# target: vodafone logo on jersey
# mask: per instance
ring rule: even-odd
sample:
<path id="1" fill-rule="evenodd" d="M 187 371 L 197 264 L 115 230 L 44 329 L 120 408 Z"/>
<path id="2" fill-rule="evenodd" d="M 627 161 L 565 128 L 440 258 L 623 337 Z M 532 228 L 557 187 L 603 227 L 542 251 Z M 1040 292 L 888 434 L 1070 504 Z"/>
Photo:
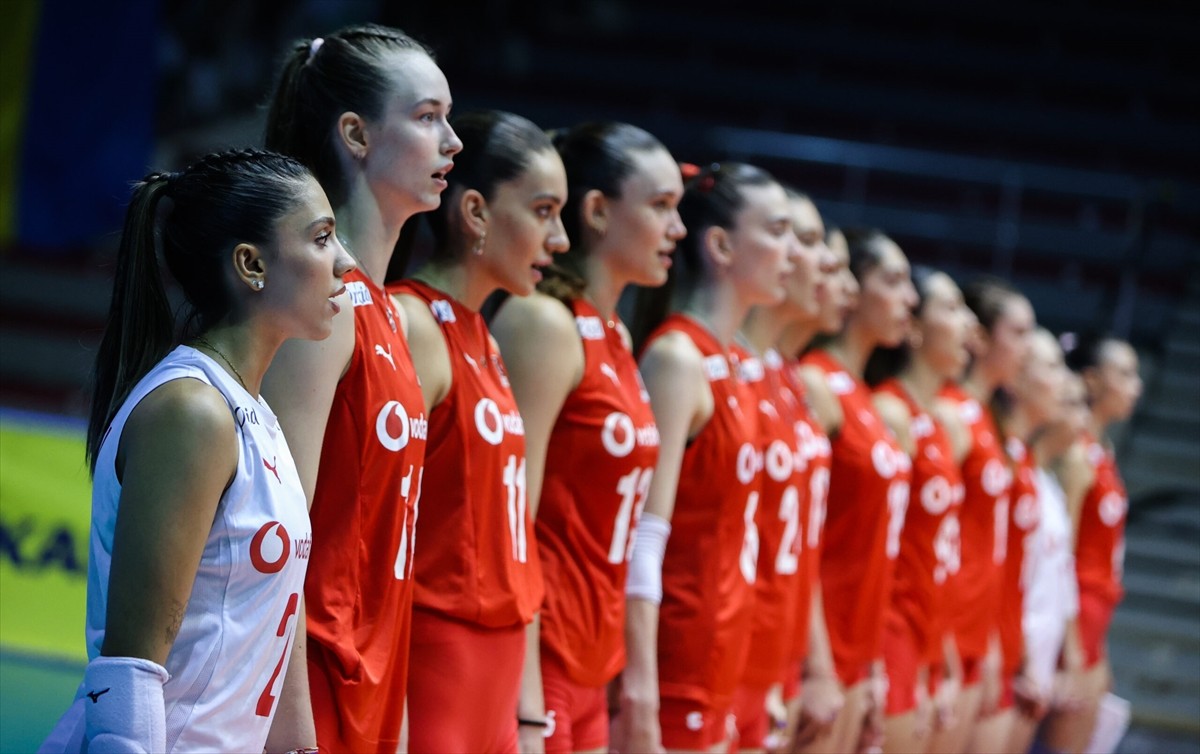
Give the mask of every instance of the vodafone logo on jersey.
<path id="1" fill-rule="evenodd" d="M 474 418 L 477 430 L 482 438 L 491 445 L 499 445 L 503 439 L 506 432 L 515 435 L 524 435 L 524 428 L 521 416 L 515 411 L 502 413 L 495 401 L 489 398 L 481 398 L 476 405 L 474 413 Z"/>
<path id="2" fill-rule="evenodd" d="M 760 455 L 752 443 L 744 443 L 739 449 L 737 460 L 737 477 L 740 483 L 744 485 L 748 485 L 752 482 L 757 471 L 761 468 L 762 460 Z"/>
<path id="3" fill-rule="evenodd" d="M 390 451 L 397 452 L 406 447 L 410 438 L 410 429 L 409 418 L 404 407 L 400 402 L 393 400 L 387 402 L 380 411 L 376 420 L 376 434 L 381 444 Z"/>
<path id="4" fill-rule="evenodd" d="M 251 541 L 250 550 L 251 563 L 258 572 L 265 574 L 274 574 L 282 570 L 291 553 L 291 541 L 285 528 L 279 521 L 269 521 L 257 530 Z"/>
<path id="5" fill-rule="evenodd" d="M 796 464 L 796 454 L 783 440 L 775 439 L 768 447 L 765 453 L 764 466 L 769 477 L 774 481 L 780 482 L 788 480 L 792 475 Z"/>
<path id="6" fill-rule="evenodd" d="M 931 515 L 937 516 L 945 512 L 955 500 L 955 492 L 945 477 L 939 475 L 928 479 L 922 487 L 920 493 L 920 500 L 923 508 Z"/>
<path id="7" fill-rule="evenodd" d="M 622 458 L 628 455 L 636 445 L 636 438 L 632 419 L 627 415 L 621 412 L 612 412 L 605 419 L 601 435 L 602 444 L 606 451 L 615 458 Z"/>
<path id="8" fill-rule="evenodd" d="M 881 478 L 889 480 L 901 472 L 907 472 L 911 466 L 911 461 L 906 453 L 896 450 L 884 440 L 877 440 L 871 451 L 871 456 L 874 467 Z"/>
<path id="9" fill-rule="evenodd" d="M 1040 517 L 1040 510 L 1037 497 L 1033 495 L 1022 495 L 1018 500 L 1013 511 L 1013 520 L 1017 528 L 1027 532 L 1031 531 L 1038 525 Z"/>
<path id="10" fill-rule="evenodd" d="M 981 473 L 981 484 L 984 491 L 991 497 L 998 497 L 1004 493 L 1008 487 L 1010 482 L 1009 471 L 999 459 L 993 458 L 987 462 Z"/>
<path id="11" fill-rule="evenodd" d="M 1127 499 L 1117 491 L 1110 491 L 1101 500 L 1098 506 L 1098 514 L 1102 523 L 1111 528 L 1117 526 L 1124 518 L 1127 508 Z"/>

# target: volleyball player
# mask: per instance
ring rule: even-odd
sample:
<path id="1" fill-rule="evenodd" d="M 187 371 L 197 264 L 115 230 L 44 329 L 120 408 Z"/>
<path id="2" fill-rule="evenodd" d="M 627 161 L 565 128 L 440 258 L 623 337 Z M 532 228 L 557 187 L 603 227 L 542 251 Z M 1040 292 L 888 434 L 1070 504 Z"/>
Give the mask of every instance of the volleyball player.
<path id="1" fill-rule="evenodd" d="M 884 750 L 891 752 L 924 751 L 934 724 L 931 688 L 944 675 L 937 670 L 945 663 L 944 648 L 950 617 L 944 597 L 946 583 L 957 574 L 960 557 L 958 513 L 962 503 L 963 487 L 958 463 L 966 449 L 966 429 L 956 415 L 935 401 L 942 383 L 961 374 L 968 361 L 967 341 L 972 323 L 957 285 L 945 273 L 917 266 L 911 275 L 919 298 L 906 343 L 897 349 L 878 349 L 867 365 L 867 379 L 876 385 L 875 402 L 881 416 L 913 459 L 912 492 L 902 530 L 892 591 L 887 606 L 883 647 L 888 680 Z"/>
<path id="2" fill-rule="evenodd" d="M 665 147 L 649 133 L 628 123 L 582 123 L 557 134 L 554 141 L 566 169 L 569 196 L 561 214 L 571 245 L 546 272 L 534 295 L 506 299 L 490 326 L 500 346 L 525 427 L 527 487 L 547 597 L 538 618 L 541 639 L 526 650 L 540 655 L 543 698 L 530 698 L 521 707 L 524 726 L 544 737 L 547 752 L 605 751 L 610 728 L 607 687 L 624 665 L 626 563 L 657 458 L 659 439 L 652 411 L 633 357 L 629 332 L 615 309 L 627 285 L 658 286 L 666 281 L 676 242 L 686 234 L 677 209 L 683 190 L 680 168 Z M 539 728 L 540 715 L 525 719 L 544 705 L 546 728 Z"/>
<path id="3" fill-rule="evenodd" d="M 1037 329 L 1032 333 L 1028 354 L 1012 391 L 999 394 L 994 404 L 999 425 L 1005 436 L 1005 447 L 1012 474 L 1006 557 L 1002 575 L 1000 620 L 998 626 L 1003 661 L 1001 674 L 1002 692 L 998 714 L 1002 719 L 999 724 L 1005 748 L 1019 730 L 1031 732 L 1033 723 L 1042 717 L 1047 699 L 1030 675 L 1023 629 L 1024 595 L 1029 583 L 1029 560 L 1042 509 L 1036 481 L 1036 462 L 1031 447 L 1033 441 L 1057 415 L 1062 405 L 1062 381 L 1065 375 L 1062 351 L 1056 339 L 1045 329 Z"/>
<path id="4" fill-rule="evenodd" d="M 136 185 L 121 240 L 109 317 L 97 357 L 87 448 L 93 479 L 86 632 L 89 661 L 75 701 L 41 749 L 45 751 L 262 751 L 282 698 L 311 542 L 307 504 L 288 445 L 270 406 L 259 396 L 263 373 L 286 338 L 327 338 L 339 309 L 335 301 L 353 264 L 334 236 L 334 216 L 322 188 L 300 163 L 268 152 L 242 151 L 209 155 L 180 173 L 152 173 Z M 191 306 L 180 345 L 155 251 L 158 237 L 167 266 Z M 315 747 L 312 737 L 290 748 Z"/>
<path id="5" fill-rule="evenodd" d="M 509 113 L 488 110 L 455 118 L 454 126 L 464 142 L 443 206 L 427 216 L 435 239 L 431 256 L 407 278 L 389 287 L 409 315 L 410 341 L 429 418 L 429 437 L 419 551 L 415 560 L 416 586 L 409 685 L 409 752 L 517 751 L 520 723 L 538 723 L 522 740 L 527 747 L 540 745 L 545 709 L 518 706 L 522 680 L 540 690 L 536 651 L 526 661 L 526 628 L 541 605 L 543 590 L 528 498 L 524 424 L 498 348 L 479 309 L 496 289 L 522 296 L 531 295 L 553 256 L 569 247 L 559 214 L 568 194 L 564 166 L 546 134 L 528 119 Z"/>
<path id="6" fill-rule="evenodd" d="M 795 242 L 787 198 L 783 188 L 763 170 L 737 162 L 706 167 L 687 183 L 679 209 L 688 233 L 675 257 L 667 289 L 655 289 L 638 316 L 639 333 L 649 332 L 639 361 L 661 438 L 660 452 L 636 538 L 629 572 L 627 618 L 627 665 L 622 677 L 620 737 L 614 748 L 628 753 L 669 750 L 708 751 L 727 746 L 734 692 L 745 663 L 759 548 L 754 516 L 760 494 L 756 399 L 740 380 L 729 347 L 751 306 L 777 304 L 784 296 L 783 280 Z M 666 295 L 674 292 L 674 312 L 666 316 Z"/>
<path id="7" fill-rule="evenodd" d="M 825 424 L 832 446 L 832 470 L 820 568 L 825 612 L 836 673 L 846 691 L 846 702 L 830 737 L 815 746 L 819 751 L 843 751 L 881 744 L 886 681 L 882 661 L 883 617 L 908 499 L 912 462 L 878 415 L 862 373 L 871 353 L 879 346 L 895 347 L 905 339 L 917 297 L 911 281 L 909 263 L 900 248 L 883 233 L 872 230 L 846 233 L 851 269 L 860 286 L 857 304 L 840 333 L 803 356 L 807 387 L 814 400 L 838 408 Z"/>
<path id="8" fill-rule="evenodd" d="M 308 663 L 297 662 L 287 679 L 311 694 L 311 713 L 307 700 L 278 718 L 283 732 L 311 731 L 314 725 L 323 750 L 333 752 L 395 751 L 400 741 L 408 663 L 414 547 L 425 452 L 426 413 L 406 339 L 407 320 L 383 289 L 384 277 L 402 226 L 411 215 L 438 207 L 455 154 L 463 147 L 446 120 L 452 103 L 446 79 L 425 47 L 397 29 L 365 24 L 299 43 L 287 54 L 267 117 L 266 144 L 308 164 L 325 187 L 342 222 L 338 232 L 360 268 L 346 279 L 348 292 L 339 303 L 354 316 L 339 319 L 330 339 L 319 344 L 297 343 L 283 349 L 264 386 L 295 446 L 297 465 L 310 502 L 317 542 L 304 600 L 308 643 L 297 640 L 297 649 Z"/>
<path id="9" fill-rule="evenodd" d="M 824 427 L 841 415 L 835 398 L 826 392 L 813 395 L 807 390 L 799 358 L 816 336 L 840 333 L 849 312 L 854 308 L 859 290 L 857 281 L 849 268 L 849 253 L 842 231 L 826 227 L 812 200 L 796 191 L 789 191 L 794 231 L 802 247 L 825 244 L 819 260 L 815 311 L 805 307 L 804 314 L 792 320 L 779 336 L 778 349 L 785 359 L 785 377 L 800 407 L 797 428 L 806 465 L 807 481 L 801 483 L 807 499 L 807 513 L 804 517 L 803 570 L 794 638 L 788 660 L 788 671 L 781 692 L 787 711 L 786 728 L 776 736 L 777 747 L 789 751 L 800 750 L 827 737 L 844 704 L 843 690 L 835 670 L 827 630 L 820 583 L 821 548 L 831 467 L 831 446 Z"/>
<path id="10" fill-rule="evenodd" d="M 1130 418 L 1142 391 L 1136 351 L 1127 342 L 1110 336 L 1091 336 L 1080 339 L 1066 354 L 1067 365 L 1084 379 L 1090 411 L 1089 423 L 1079 444 L 1069 452 L 1066 461 L 1076 472 L 1063 475 L 1062 482 L 1073 523 L 1075 563 L 1080 607 L 1075 625 L 1070 627 L 1064 642 L 1082 657 L 1082 675 L 1079 689 L 1083 703 L 1081 710 L 1059 710 L 1048 722 L 1045 739 L 1054 750 L 1076 752 L 1087 746 L 1094 727 L 1102 697 L 1113 685 L 1105 646 L 1112 615 L 1123 594 L 1121 583 L 1128 498 L 1116 464 L 1114 452 L 1104 436 L 1110 424 Z M 1083 460 L 1070 465 L 1071 458 Z"/>
<path id="11" fill-rule="evenodd" d="M 1000 574 L 1007 548 L 1008 494 L 1011 478 L 1004 456 L 1002 442 L 990 409 L 991 397 L 998 387 L 1012 387 L 1028 350 L 1028 338 L 1034 326 L 1034 315 L 1027 299 L 1007 283 L 989 278 L 972 282 L 964 290 L 964 299 L 979 322 L 971 364 L 962 382 L 947 382 L 940 396 L 956 411 L 971 433 L 971 448 L 961 464 L 965 495 L 960 514 L 962 556 L 959 575 L 951 591 L 958 653 L 963 667 L 963 687 L 954 715 L 959 724 L 935 733 L 931 750 L 940 754 L 1000 746 L 1000 739 L 980 730 L 979 717 L 994 712 L 999 702 L 1000 651 L 998 634 Z"/>

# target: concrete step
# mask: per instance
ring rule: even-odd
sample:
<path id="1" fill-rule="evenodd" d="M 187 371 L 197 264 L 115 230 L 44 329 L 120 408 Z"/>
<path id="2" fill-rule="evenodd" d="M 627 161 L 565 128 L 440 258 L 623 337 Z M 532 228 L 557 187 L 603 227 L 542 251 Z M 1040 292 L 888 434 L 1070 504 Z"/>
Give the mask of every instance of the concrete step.
<path id="1" fill-rule="evenodd" d="M 1185 332 L 1176 331 L 1171 333 L 1164 345 L 1163 368 L 1196 374 L 1200 372 L 1200 332 L 1195 331 Z"/>
<path id="2" fill-rule="evenodd" d="M 1159 572 L 1165 569 L 1189 570 L 1200 573 L 1200 542 L 1183 540 L 1177 536 L 1164 536 L 1148 531 L 1130 526 L 1126 533 L 1125 569 L 1127 573 L 1136 573 Z"/>
<path id="3" fill-rule="evenodd" d="M 1176 372 L 1172 371 L 1160 374 L 1155 384 L 1151 386 L 1152 390 L 1151 394 L 1147 396 L 1146 400 L 1168 408 L 1181 407 L 1191 410 L 1200 402 L 1200 373 L 1189 371 Z"/>
<path id="4" fill-rule="evenodd" d="M 1163 643 L 1151 648 L 1139 643 L 1129 643 L 1123 638 L 1110 636 L 1109 645 L 1110 660 L 1115 677 L 1124 685 L 1132 681 L 1147 691 L 1169 695 L 1183 695 L 1195 697 L 1200 693 L 1200 651 L 1182 651 L 1172 645 Z"/>
<path id="5" fill-rule="evenodd" d="M 1110 634 L 1113 638 L 1120 637 L 1128 644 L 1153 645 L 1164 643 L 1178 647 L 1182 651 L 1200 652 L 1200 620 L 1196 616 L 1148 613 L 1121 605 L 1114 614 L 1110 628 Z"/>
<path id="6" fill-rule="evenodd" d="M 1194 470 L 1175 466 L 1158 466 L 1151 459 L 1144 462 L 1140 458 L 1136 458 L 1134 463 L 1127 465 L 1127 470 L 1123 472 L 1128 493 L 1132 501 L 1165 492 L 1178 491 L 1187 491 L 1200 493 L 1200 479 Z"/>
<path id="7" fill-rule="evenodd" d="M 1178 571 L 1174 574 L 1134 574 L 1126 573 L 1123 578 L 1125 593 L 1122 605 L 1130 611 L 1154 615 L 1176 616 L 1183 617 L 1192 616 L 1200 620 L 1200 580 L 1195 573 Z"/>

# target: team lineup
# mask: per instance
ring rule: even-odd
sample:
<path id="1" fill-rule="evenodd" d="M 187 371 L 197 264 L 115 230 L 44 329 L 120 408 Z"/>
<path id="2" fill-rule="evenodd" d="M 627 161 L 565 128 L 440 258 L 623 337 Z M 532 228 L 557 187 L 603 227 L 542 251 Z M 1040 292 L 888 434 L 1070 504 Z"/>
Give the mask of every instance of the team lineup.
<path id="1" fill-rule="evenodd" d="M 1104 430 L 1130 416 L 1141 392 L 1136 351 L 1111 335 L 1057 336 L 1039 327 L 1027 297 L 1002 279 L 961 280 L 910 261 L 883 230 L 827 227 L 812 199 L 752 164 L 680 164 L 657 138 L 633 124 L 596 121 L 548 132 L 518 114 L 491 110 L 451 115 L 451 88 L 428 48 L 399 30 L 369 23 L 294 44 L 271 92 L 263 147 L 210 154 L 178 172 L 153 172 L 135 184 L 120 241 L 109 317 L 96 362 L 86 451 L 93 482 L 86 617 L 88 664 L 76 695 L 41 752 L 933 752 L 1111 751 L 1115 743 L 1093 739 L 1112 680 L 1105 652 L 1107 628 L 1120 597 L 1127 498 Z M 167 278 L 187 299 L 182 322 L 170 306 Z"/>

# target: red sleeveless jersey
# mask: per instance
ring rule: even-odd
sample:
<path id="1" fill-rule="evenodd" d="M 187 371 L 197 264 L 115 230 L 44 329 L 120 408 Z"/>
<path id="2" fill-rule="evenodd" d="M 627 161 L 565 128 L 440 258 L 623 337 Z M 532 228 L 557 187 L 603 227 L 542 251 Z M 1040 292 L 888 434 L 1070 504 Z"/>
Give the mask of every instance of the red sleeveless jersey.
<path id="1" fill-rule="evenodd" d="M 991 413 L 957 385 L 949 384 L 940 391 L 942 397 L 955 404 L 961 418 L 971 434 L 971 447 L 961 466 L 965 495 L 960 515 L 962 552 L 960 571 L 953 587 L 953 610 L 960 655 L 965 660 L 977 660 L 985 655 L 989 635 L 999 620 L 1000 576 L 1007 549 L 1007 526 L 1011 475 L 1005 462 L 998 433 Z"/>
<path id="2" fill-rule="evenodd" d="M 767 351 L 760 360 L 744 348 L 735 345 L 731 350 L 739 360 L 739 375 L 756 395 L 759 424 L 759 450 L 763 455 L 763 471 L 756 523 L 760 542 L 755 591 L 753 626 L 748 659 L 742 683 L 762 690 L 784 679 L 794 643 L 801 580 L 807 577 L 808 568 L 801 568 L 805 558 L 803 529 L 808 507 L 808 495 L 802 486 L 808 477 L 806 460 L 799 444 L 800 436 L 796 427 L 800 414 L 799 401 L 785 383 L 782 359 L 775 350 Z"/>
<path id="3" fill-rule="evenodd" d="M 672 331 L 686 334 L 704 357 L 704 365 L 714 402 L 713 415 L 687 446 L 682 463 L 663 567 L 663 598 L 660 608 L 658 632 L 659 687 L 661 696 L 691 700 L 716 710 L 728 706 L 744 669 L 752 619 L 753 593 L 758 561 L 758 541 L 755 518 L 760 492 L 761 455 L 757 450 L 757 400 L 738 378 L 736 362 L 702 324 L 682 315 L 674 313 L 652 335 L 648 343 Z"/>
<path id="4" fill-rule="evenodd" d="M 911 414 L 910 431 L 914 445 L 911 500 L 907 509 L 887 621 L 911 635 L 922 663 L 939 661 L 942 656 L 942 639 L 947 629 L 948 615 L 944 589 L 946 584 L 958 571 L 961 553 L 958 515 L 964 493 L 960 470 L 955 462 L 951 443 L 943 426 L 921 408 L 898 379 L 890 379 L 878 386 L 877 391 L 892 395 L 904 402 Z"/>
<path id="5" fill-rule="evenodd" d="M 1009 437 L 1006 441 L 1007 453 L 1012 465 L 1006 561 L 1004 565 L 999 632 L 1003 657 L 1003 669 L 1005 677 L 1011 677 L 1020 669 L 1024 645 L 1022 625 L 1023 613 L 1023 597 L 1028 581 L 1026 551 L 1033 547 L 1033 537 L 1041 518 L 1041 507 L 1036 484 L 1036 468 L 1032 453 L 1019 438 Z"/>
<path id="6" fill-rule="evenodd" d="M 573 682 L 588 687 L 603 686 L 623 668 L 625 660 L 624 629 L 626 572 L 634 531 L 647 495 L 658 454 L 659 434 L 636 364 L 615 321 L 608 321 L 587 301 L 577 300 L 570 303 L 584 351 L 584 372 L 579 384 L 567 397 L 550 435 L 540 502 L 535 527 L 547 598 L 540 614 L 542 650 L 557 659 Z"/>
<path id="7" fill-rule="evenodd" d="M 394 750 L 399 736 L 407 677 L 413 581 L 414 526 L 418 516 L 426 445 L 427 424 L 417 376 L 390 297 L 357 269 L 346 275 L 345 284 L 354 308 L 355 346 L 347 372 L 337 386 L 326 429 L 311 514 L 315 541 L 305 591 L 310 679 L 318 738 L 331 751 Z"/>
<path id="8" fill-rule="evenodd" d="M 526 496 L 524 428 L 498 350 L 481 315 L 462 306 L 457 300 L 419 281 L 405 280 L 389 288 L 399 295 L 412 295 L 428 304 L 444 335 L 451 365 L 452 383 L 448 393 L 431 412 L 424 485 L 427 504 L 422 512 L 415 565 L 415 605 L 470 623 L 495 628 L 529 622 L 540 606 L 543 592 L 535 538 L 531 528 Z"/>
<path id="9" fill-rule="evenodd" d="M 820 588 L 820 558 L 832 464 L 831 445 L 821 426 L 814 417 L 808 402 L 806 386 L 798 372 L 800 365 L 799 360 L 791 360 L 784 367 L 785 386 L 795 397 L 797 408 L 795 430 L 801 457 L 799 487 L 801 494 L 803 553 L 794 625 L 793 640 L 789 664 L 801 662 L 808 656 L 811 609 L 813 591 Z"/>
<path id="10" fill-rule="evenodd" d="M 832 441 L 832 470 L 820 568 L 827 625 L 836 670 L 843 684 L 849 687 L 865 676 L 870 663 L 881 657 L 885 606 L 890 593 L 895 558 L 899 553 L 911 475 L 911 460 L 876 413 L 867 385 L 850 374 L 840 362 L 823 350 L 806 353 L 801 362 L 821 368 L 844 413 L 842 425 Z"/>
<path id="11" fill-rule="evenodd" d="M 1124 530 L 1128 505 L 1127 495 L 1112 452 L 1088 434 L 1083 437 L 1087 459 L 1095 471 L 1094 481 L 1083 499 L 1075 557 L 1080 594 L 1096 596 L 1111 606 L 1118 604 L 1123 596 L 1121 581 L 1124 552 Z"/>

